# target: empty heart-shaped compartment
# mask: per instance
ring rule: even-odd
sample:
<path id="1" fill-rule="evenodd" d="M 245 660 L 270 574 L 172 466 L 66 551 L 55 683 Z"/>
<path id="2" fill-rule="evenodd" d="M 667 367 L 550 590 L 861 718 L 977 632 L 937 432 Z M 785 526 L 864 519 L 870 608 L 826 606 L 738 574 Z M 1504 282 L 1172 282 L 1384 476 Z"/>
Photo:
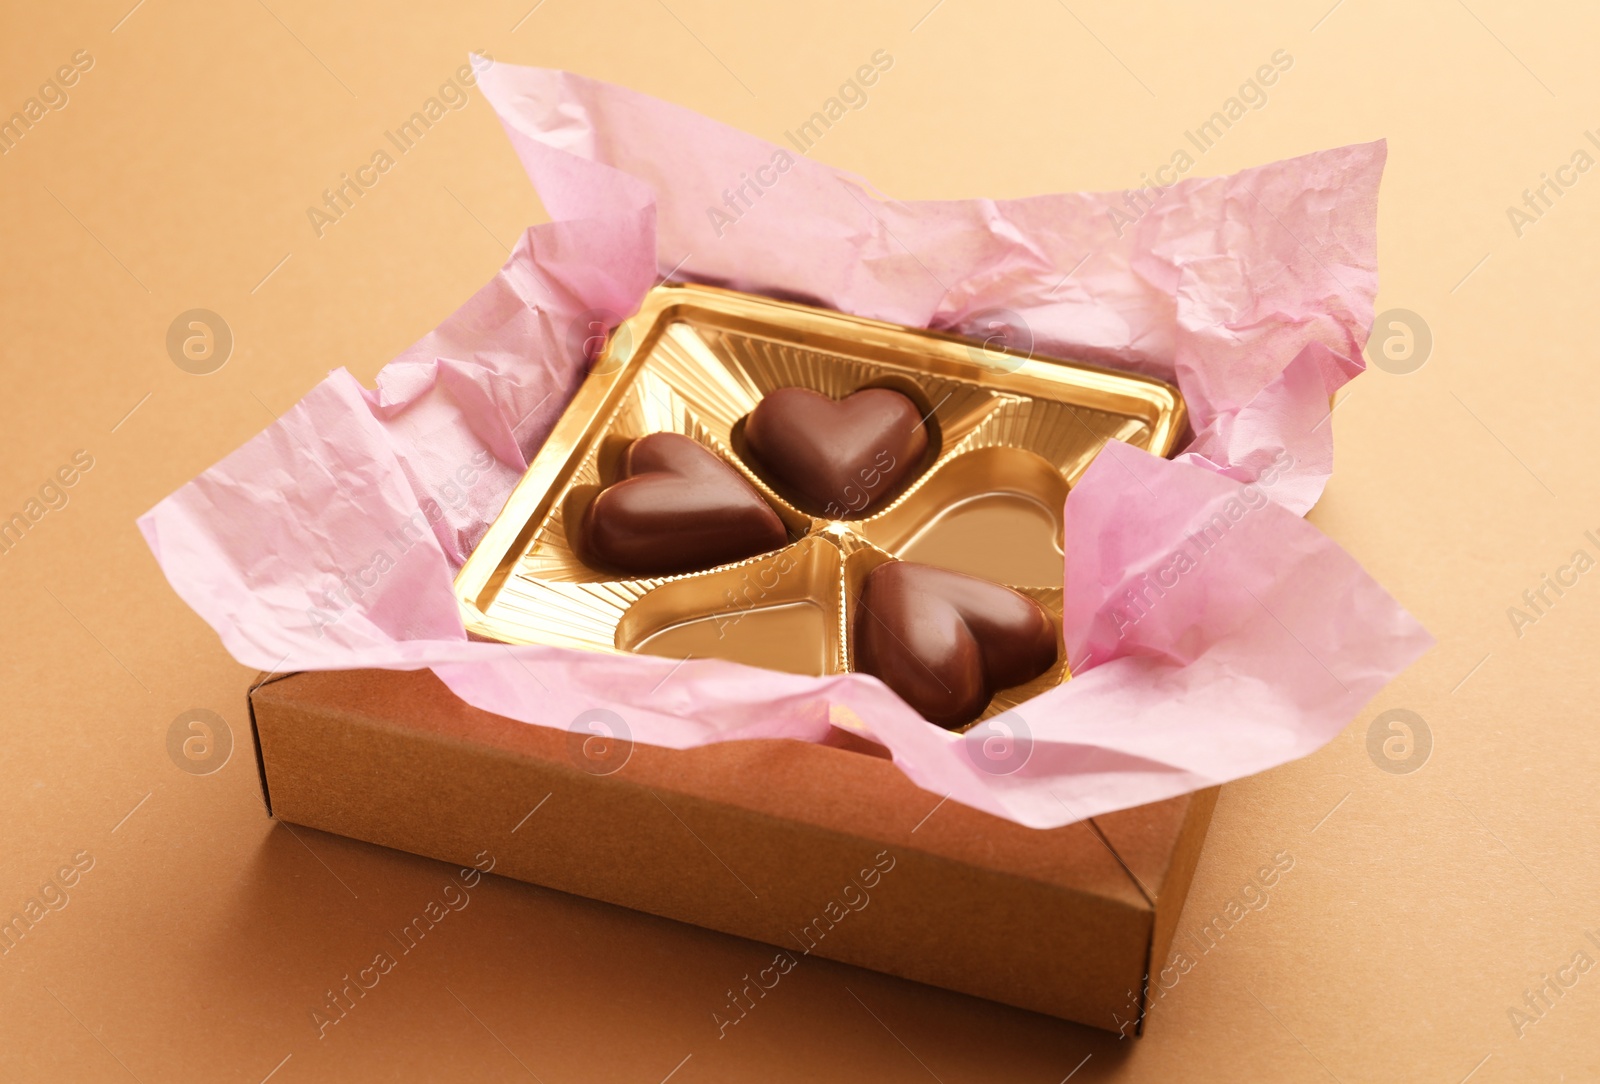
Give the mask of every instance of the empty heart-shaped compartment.
<path id="1" fill-rule="evenodd" d="M 864 539 L 902 559 L 936 566 L 1004 583 L 1060 587 L 1063 575 L 1063 508 L 1069 487 L 1059 470 L 1040 455 L 1015 447 L 990 446 L 958 454 L 940 463 L 915 491 L 859 528 Z"/>
<path id="2" fill-rule="evenodd" d="M 616 627 L 615 644 L 619 649 L 679 659 L 713 657 L 787 672 L 817 675 L 843 670 L 845 653 L 840 590 L 842 555 L 836 542 L 815 534 L 783 550 L 705 574 L 679 578 L 654 587 L 631 604 Z"/>

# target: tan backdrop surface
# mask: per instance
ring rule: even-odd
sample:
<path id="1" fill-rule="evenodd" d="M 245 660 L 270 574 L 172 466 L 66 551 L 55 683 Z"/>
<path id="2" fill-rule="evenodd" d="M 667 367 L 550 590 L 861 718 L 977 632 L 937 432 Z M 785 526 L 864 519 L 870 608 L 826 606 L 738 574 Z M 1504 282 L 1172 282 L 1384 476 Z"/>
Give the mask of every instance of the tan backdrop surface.
<path id="1" fill-rule="evenodd" d="M 1600 557 L 1593 321 L 1600 174 L 1566 169 L 1600 120 L 1599 19 L 1575 5 L 1518 5 L 1499 0 L 1199 5 L 1040 0 L 739 5 L 701 0 L 329 6 L 302 0 L 98 0 L 82 5 L 9 4 L 0 27 L 0 117 L 22 108 L 47 80 L 76 81 L 0 159 L 0 513 L 17 512 L 78 455 L 93 464 L 1 561 L 0 912 L 11 913 L 77 859 L 66 896 L 0 962 L 0 1080 L 665 1080 L 1279 1080 L 1574 1081 L 1600 1079 L 1600 973 L 1572 967 L 1600 957 L 1595 649 L 1600 643 L 1600 572 L 1578 574 L 1574 551 Z M 568 68 L 653 93 L 778 141 L 878 48 L 895 66 L 810 153 L 908 199 L 1134 186 L 1278 49 L 1294 66 L 1198 163 L 1197 176 L 1386 135 L 1391 153 L 1381 201 L 1382 309 L 1429 331 L 1432 351 L 1414 373 L 1371 371 L 1346 390 L 1335 413 L 1338 471 L 1314 518 L 1427 624 L 1440 643 L 1319 755 L 1225 789 L 1178 936 L 1180 946 L 1275 853 L 1294 863 L 1256 910 L 1165 992 L 1140 1043 L 813 959 L 722 1039 L 712 1019 L 729 986 L 771 954 L 761 946 L 496 878 L 321 1039 L 310 1011 L 452 875 L 445 865 L 268 821 L 258 795 L 243 696 L 250 675 L 167 587 L 134 527 L 135 516 L 269 423 L 333 366 L 370 376 L 487 280 L 540 209 L 492 113 L 476 93 L 319 239 L 305 211 L 477 49 L 503 61 Z M 236 343 L 224 368 L 200 377 L 173 364 L 165 335 L 177 314 L 198 307 L 222 315 Z M 235 746 L 220 771 L 194 775 L 167 748 L 173 720 L 193 708 L 221 714 Z M 1372 721 L 1397 707 L 1416 713 L 1411 740 L 1368 746 Z M 1573 984 L 1539 1010 L 1524 995 L 1564 969 Z M 1546 179 L 1539 216 L 1507 215 Z"/>

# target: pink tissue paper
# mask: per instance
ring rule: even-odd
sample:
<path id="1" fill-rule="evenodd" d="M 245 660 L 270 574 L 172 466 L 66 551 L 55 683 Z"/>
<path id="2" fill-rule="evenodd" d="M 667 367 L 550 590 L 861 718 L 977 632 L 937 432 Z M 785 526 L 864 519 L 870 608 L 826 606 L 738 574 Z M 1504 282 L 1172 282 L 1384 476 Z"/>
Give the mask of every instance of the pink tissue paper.
<path id="1" fill-rule="evenodd" d="M 146 513 L 138 523 L 166 577 L 241 663 L 267 671 L 429 667 L 465 702 L 529 724 L 562 727 L 595 708 L 615 712 L 631 740 L 678 748 L 740 738 L 826 739 L 836 724 L 867 733 L 925 790 L 1023 825 L 1048 828 L 1236 779 L 1311 753 L 1335 736 L 1387 682 L 1432 645 L 1431 636 L 1335 544 L 1301 518 L 1319 497 L 1333 466 L 1329 396 L 1358 372 L 1376 291 L 1375 207 L 1385 145 L 1355 145 L 1145 192 L 1131 224 L 1124 193 L 1071 193 L 1008 200 L 890 201 L 834 168 L 639 92 L 557 71 L 494 64 L 479 79 L 553 222 L 528 229 L 501 271 L 455 314 L 380 371 L 373 391 L 339 368 L 269 428 Z M 614 326 L 666 276 L 812 302 L 861 316 L 985 337 L 998 309 L 1040 354 L 1073 357 L 1176 381 L 1189 406 L 1194 439 L 1172 462 L 1113 442 L 1072 490 L 1066 504 L 1064 633 L 1072 679 L 961 736 L 932 727 L 872 676 L 800 677 L 714 660 L 620 656 L 467 640 L 450 583 L 586 374 L 578 329 L 599 315 Z"/>

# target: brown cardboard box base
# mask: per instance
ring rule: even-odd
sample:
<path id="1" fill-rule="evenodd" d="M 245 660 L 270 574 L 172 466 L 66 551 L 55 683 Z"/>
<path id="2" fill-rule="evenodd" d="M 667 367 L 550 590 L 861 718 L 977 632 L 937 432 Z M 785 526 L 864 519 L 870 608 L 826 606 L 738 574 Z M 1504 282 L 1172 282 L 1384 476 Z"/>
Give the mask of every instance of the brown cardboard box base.
<path id="1" fill-rule="evenodd" d="M 499 874 L 776 945 L 795 961 L 810 953 L 1130 1035 L 1141 1027 L 1151 961 L 1165 958 L 1216 799 L 1216 788 L 1053 830 L 1020 827 L 919 790 L 888 760 L 857 749 L 782 740 L 733 741 L 687 750 L 620 744 L 598 767 L 565 730 L 527 725 L 475 709 L 459 700 L 430 672 L 350 671 L 266 676 L 249 693 L 257 755 L 269 812 L 283 820 L 464 865 L 488 850 Z"/>

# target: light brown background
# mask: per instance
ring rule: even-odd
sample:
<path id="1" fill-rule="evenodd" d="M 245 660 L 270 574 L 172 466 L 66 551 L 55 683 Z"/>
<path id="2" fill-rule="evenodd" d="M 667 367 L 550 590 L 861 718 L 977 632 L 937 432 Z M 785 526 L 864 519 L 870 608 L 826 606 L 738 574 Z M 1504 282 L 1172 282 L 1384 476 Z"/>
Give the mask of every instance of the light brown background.
<path id="1" fill-rule="evenodd" d="M 78 850 L 95 860 L 70 897 L 0 962 L 0 1079 L 262 1081 L 394 1079 L 713 1081 L 737 1079 L 1072 1080 L 1585 1080 L 1600 1076 L 1600 969 L 1590 973 L 1519 1039 L 1506 1011 L 1600 930 L 1594 701 L 1600 573 L 1589 574 L 1519 638 L 1505 612 L 1600 527 L 1594 464 L 1594 297 L 1600 173 L 1587 175 L 1519 239 L 1505 211 L 1599 126 L 1596 18 L 1569 7 L 1490 0 L 1235 5 L 1226 13 L 1081 1 L 835 3 L 783 9 L 694 0 L 631 3 L 507 0 L 446 17 L 438 5 L 341 7 L 291 0 L 8 5 L 0 31 L 0 115 L 9 115 L 80 48 L 96 59 L 70 98 L 0 160 L 1 512 L 13 512 L 80 448 L 95 467 L 0 563 L 4 785 L 0 787 L 0 912 L 9 913 Z M 1159 1002 L 1141 1043 L 810 959 L 721 1040 L 711 1019 L 727 988 L 771 956 L 764 947 L 495 878 L 320 1040 L 309 1011 L 447 881 L 444 865 L 270 822 L 261 809 L 243 705 L 247 674 L 167 588 L 133 526 L 136 515 L 256 432 L 337 364 L 365 379 L 491 277 L 519 230 L 543 216 L 491 112 L 476 93 L 320 240 L 304 213 L 477 48 L 500 60 L 568 68 L 643 89 L 774 140 L 802 121 L 879 47 L 895 67 L 811 153 L 904 198 L 998 196 L 1134 185 L 1278 48 L 1294 55 L 1293 71 L 1199 163 L 1197 176 L 1385 135 L 1380 308 L 1413 309 L 1433 328 L 1433 357 L 1414 375 L 1365 374 L 1336 409 L 1338 472 L 1314 518 L 1435 631 L 1441 643 L 1319 755 L 1225 789 L 1179 934 L 1180 943 L 1277 851 L 1295 860 L 1270 897 Z M 237 336 L 233 358 L 214 376 L 186 375 L 166 355 L 167 324 L 195 306 L 222 313 Z M 180 772 L 165 749 L 173 718 L 197 706 L 223 714 L 237 743 L 231 761 L 207 777 Z M 1420 712 L 1435 744 L 1422 770 L 1391 775 L 1368 756 L 1367 724 L 1394 706 Z"/>

